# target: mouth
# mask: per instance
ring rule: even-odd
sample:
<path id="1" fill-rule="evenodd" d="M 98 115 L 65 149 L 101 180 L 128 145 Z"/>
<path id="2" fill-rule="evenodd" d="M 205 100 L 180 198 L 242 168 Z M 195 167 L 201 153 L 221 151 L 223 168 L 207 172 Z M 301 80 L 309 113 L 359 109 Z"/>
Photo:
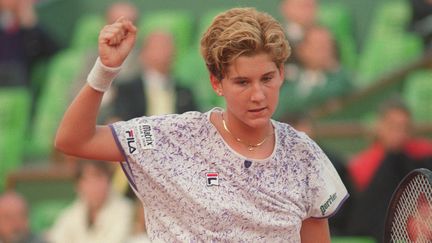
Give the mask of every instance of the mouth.
<path id="1" fill-rule="evenodd" d="M 259 113 L 264 111 L 268 108 L 265 107 L 261 107 L 263 108 L 249 109 L 248 112 L 255 113 Z"/>

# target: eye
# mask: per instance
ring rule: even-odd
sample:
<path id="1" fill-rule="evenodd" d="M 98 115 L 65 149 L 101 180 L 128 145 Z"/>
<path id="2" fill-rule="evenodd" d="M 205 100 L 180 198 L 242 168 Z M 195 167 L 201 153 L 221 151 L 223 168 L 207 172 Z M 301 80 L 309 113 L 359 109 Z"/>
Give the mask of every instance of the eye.
<path id="1" fill-rule="evenodd" d="M 248 83 L 248 81 L 244 79 L 239 79 L 241 80 L 237 80 L 236 83 L 237 84 L 241 86 L 246 86 Z"/>
<path id="2" fill-rule="evenodd" d="M 266 83 L 267 82 L 271 81 L 273 79 L 273 75 L 268 75 L 270 76 L 264 76 L 262 79 L 262 81 Z"/>

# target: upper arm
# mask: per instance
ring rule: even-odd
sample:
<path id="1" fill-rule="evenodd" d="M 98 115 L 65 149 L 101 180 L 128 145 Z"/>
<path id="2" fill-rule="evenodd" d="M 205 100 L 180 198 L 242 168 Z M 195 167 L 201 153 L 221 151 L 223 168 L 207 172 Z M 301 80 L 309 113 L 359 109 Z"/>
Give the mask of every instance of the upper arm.
<path id="1" fill-rule="evenodd" d="M 124 159 L 120 150 L 117 146 L 110 128 L 107 126 L 97 126 L 96 123 L 101 101 L 103 96 L 102 92 L 97 91 L 88 85 L 85 85 L 66 111 L 57 131 L 55 141 L 55 145 L 57 149 L 67 154 L 78 157 L 89 159 L 108 161 L 122 161 Z"/>
<path id="2" fill-rule="evenodd" d="M 104 125 L 102 126 L 97 126 L 94 135 L 88 140 L 84 143 L 80 143 L 79 146 L 74 146 L 74 144 L 64 144 L 57 147 L 62 151 L 68 154 L 78 157 L 89 159 L 99 160 L 104 161 L 124 161 L 125 159 L 122 152 L 118 146 L 113 135 L 109 126 Z"/>
<path id="3" fill-rule="evenodd" d="M 329 231 L 328 220 L 326 219 L 308 218 L 303 221 L 302 224 L 300 233 L 301 237 L 301 242 L 304 243 L 316 243 L 314 242 L 326 243 L 326 242 L 330 243 L 330 235 Z"/>
<path id="4" fill-rule="evenodd" d="M 83 153 L 89 156 L 85 157 L 94 157 L 93 159 L 109 161 L 124 161 L 125 159 L 122 152 L 118 146 L 116 142 L 113 134 L 110 127 L 106 125 L 102 126 L 97 126 L 95 135 L 89 142 L 88 140 L 88 144 L 84 145 Z"/>

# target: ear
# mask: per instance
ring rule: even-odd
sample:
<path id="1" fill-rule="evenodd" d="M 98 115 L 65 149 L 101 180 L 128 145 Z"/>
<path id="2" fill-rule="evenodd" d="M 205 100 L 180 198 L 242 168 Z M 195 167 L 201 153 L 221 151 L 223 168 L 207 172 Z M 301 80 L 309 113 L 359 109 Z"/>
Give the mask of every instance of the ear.
<path id="1" fill-rule="evenodd" d="M 216 94 L 219 96 L 223 95 L 222 90 L 222 81 L 217 79 L 213 74 L 210 74 L 210 79 L 212 87 Z"/>
<path id="2" fill-rule="evenodd" d="M 279 70 L 279 74 L 281 78 L 282 82 L 285 78 L 285 66 L 284 64 L 280 64 Z"/>

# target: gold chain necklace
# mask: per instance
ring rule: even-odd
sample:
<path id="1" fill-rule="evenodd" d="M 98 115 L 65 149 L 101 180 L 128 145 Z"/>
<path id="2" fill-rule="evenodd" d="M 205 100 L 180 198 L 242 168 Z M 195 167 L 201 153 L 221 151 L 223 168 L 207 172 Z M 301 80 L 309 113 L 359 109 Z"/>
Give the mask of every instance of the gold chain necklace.
<path id="1" fill-rule="evenodd" d="M 268 135 L 260 142 L 256 144 L 250 144 L 245 142 L 239 138 L 234 136 L 228 128 L 225 121 L 223 113 L 220 115 L 222 116 L 222 120 L 223 126 L 226 132 L 227 132 L 238 142 L 243 144 L 247 147 L 249 151 L 253 151 L 256 148 L 262 145 L 266 142 L 269 137 L 273 135 L 273 132 Z"/>

